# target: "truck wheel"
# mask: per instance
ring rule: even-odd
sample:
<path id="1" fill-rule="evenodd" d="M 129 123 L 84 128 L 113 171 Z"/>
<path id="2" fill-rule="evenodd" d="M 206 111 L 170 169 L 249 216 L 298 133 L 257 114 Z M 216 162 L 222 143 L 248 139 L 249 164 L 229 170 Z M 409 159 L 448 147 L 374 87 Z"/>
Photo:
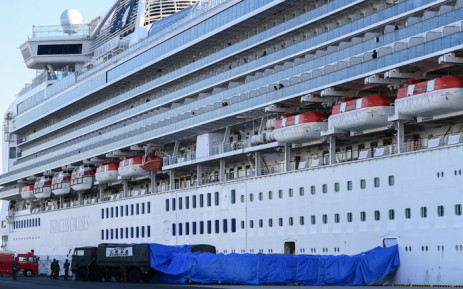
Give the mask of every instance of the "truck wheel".
<path id="1" fill-rule="evenodd" d="M 34 276 L 34 272 L 32 270 L 26 269 L 23 274 L 25 278 L 26 277 L 32 277 Z"/>
<path id="2" fill-rule="evenodd" d="M 142 281 L 146 283 L 150 283 L 152 280 L 155 274 L 155 273 L 154 269 L 150 269 L 147 273 L 143 274 L 142 279 Z"/>
<path id="3" fill-rule="evenodd" d="M 76 278 L 78 280 L 83 281 L 87 281 L 89 276 L 89 273 L 87 268 L 81 268 L 77 271 Z"/>
<path id="4" fill-rule="evenodd" d="M 112 273 L 111 269 L 107 268 L 106 267 L 103 271 L 103 277 L 106 282 L 110 282 L 112 278 Z"/>
<path id="5" fill-rule="evenodd" d="M 139 282 L 141 278 L 141 274 L 139 270 L 140 269 L 135 268 L 131 268 L 129 272 L 127 277 L 128 277 L 129 282 L 136 283 L 138 283 Z"/>

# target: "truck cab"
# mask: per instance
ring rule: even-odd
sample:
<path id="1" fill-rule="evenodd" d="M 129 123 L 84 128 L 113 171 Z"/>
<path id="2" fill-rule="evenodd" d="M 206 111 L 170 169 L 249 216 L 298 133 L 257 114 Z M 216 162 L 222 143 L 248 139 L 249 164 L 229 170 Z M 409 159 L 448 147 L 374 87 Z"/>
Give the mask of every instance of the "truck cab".
<path id="1" fill-rule="evenodd" d="M 75 248 L 72 258 L 71 265 L 71 271 L 76 274 L 76 279 L 80 280 L 85 281 L 89 279 L 91 273 L 93 272 L 92 267 L 96 266 L 97 252 L 97 247 L 87 246 L 89 247 L 83 247 Z"/>
<path id="2" fill-rule="evenodd" d="M 18 271 L 23 273 L 24 277 L 30 277 L 38 275 L 38 258 L 31 252 L 23 254 L 17 254 L 18 262 Z M 15 254 L 10 252 L 2 252 L 0 255 L 0 274 L 12 274 L 12 263 L 15 257 Z"/>

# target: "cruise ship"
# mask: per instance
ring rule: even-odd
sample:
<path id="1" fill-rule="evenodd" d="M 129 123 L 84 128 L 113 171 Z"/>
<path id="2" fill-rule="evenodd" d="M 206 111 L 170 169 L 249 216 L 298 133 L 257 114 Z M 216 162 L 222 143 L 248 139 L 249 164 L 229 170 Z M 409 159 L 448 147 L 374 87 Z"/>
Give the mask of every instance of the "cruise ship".
<path id="1" fill-rule="evenodd" d="M 63 259 L 76 247 L 109 243 L 212 244 L 218 253 L 352 255 L 380 246 L 399 245 L 401 267 L 385 281 L 390 284 L 463 285 L 463 196 L 463 0 L 455 0 L 153 0 L 117 0 L 105 15 L 83 24 L 79 12 L 67 9 L 61 16 L 61 26 L 33 27 L 33 33 L 19 48 L 27 67 L 42 72 L 18 94 L 4 115 L 3 140 L 4 164 L 0 182 L 2 250 L 24 253 L 33 249 L 38 256 Z"/>

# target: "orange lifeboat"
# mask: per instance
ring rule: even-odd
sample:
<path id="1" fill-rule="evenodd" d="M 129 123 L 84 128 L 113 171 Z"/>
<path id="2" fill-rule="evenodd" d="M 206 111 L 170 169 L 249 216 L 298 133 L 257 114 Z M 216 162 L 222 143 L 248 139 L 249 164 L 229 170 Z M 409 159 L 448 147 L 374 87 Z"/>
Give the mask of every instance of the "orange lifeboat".
<path id="1" fill-rule="evenodd" d="M 62 171 L 55 173 L 52 179 L 52 191 L 54 195 L 62 195 L 69 194 L 71 189 L 71 173 L 68 171 Z"/>
<path id="2" fill-rule="evenodd" d="M 141 167 L 143 162 L 143 161 L 142 157 L 138 156 L 136 157 L 129 157 L 123 160 L 119 163 L 118 171 L 121 178 L 126 179 L 130 178 L 146 176 L 147 175 L 147 171 L 146 171 Z"/>
<path id="3" fill-rule="evenodd" d="M 352 131 L 360 131 L 378 128 L 388 125 L 388 116 L 393 114 L 393 101 L 388 95 L 375 95 L 371 96 L 345 101 L 335 105 L 332 110 L 332 114 L 328 119 L 328 129 L 336 129 Z"/>
<path id="4" fill-rule="evenodd" d="M 145 155 L 143 159 L 142 166 L 141 166 L 144 170 L 149 171 L 154 171 L 159 170 L 161 169 L 163 164 L 163 160 L 160 158 L 154 155 Z"/>
<path id="5" fill-rule="evenodd" d="M 309 112 L 303 114 L 288 116 L 282 119 L 277 120 L 275 124 L 275 129 L 273 130 L 273 134 L 274 138 L 278 141 L 285 142 L 290 142 L 294 143 L 315 140 L 320 138 L 321 131 L 327 129 L 326 115 L 320 112 Z"/>
<path id="6" fill-rule="evenodd" d="M 89 165 L 85 164 L 79 166 L 74 169 L 71 175 L 71 188 L 76 191 L 79 191 L 88 190 L 93 186 L 95 178 L 95 172 L 93 167 Z"/>
<path id="7" fill-rule="evenodd" d="M 25 185 L 21 190 L 21 197 L 24 199 L 31 199 L 35 198 L 34 193 L 34 185 L 30 184 L 32 185 Z"/>
<path id="8" fill-rule="evenodd" d="M 51 188 L 52 180 L 50 176 L 45 175 L 38 178 L 37 179 L 34 186 L 34 196 L 38 199 L 42 199 L 49 198 L 51 195 Z"/>
<path id="9" fill-rule="evenodd" d="M 449 76 L 436 79 L 415 83 L 398 89 L 398 94 L 395 106 L 398 113 L 404 115 L 426 117 L 430 117 L 443 114 L 455 112 L 463 110 L 463 76 Z"/>
<path id="10" fill-rule="evenodd" d="M 108 164 L 103 164 L 99 167 L 97 168 L 95 176 L 97 182 L 98 180 L 99 184 L 105 184 L 117 181 L 119 176 L 119 174 L 118 170 L 119 164 L 117 163 L 106 163 Z"/>

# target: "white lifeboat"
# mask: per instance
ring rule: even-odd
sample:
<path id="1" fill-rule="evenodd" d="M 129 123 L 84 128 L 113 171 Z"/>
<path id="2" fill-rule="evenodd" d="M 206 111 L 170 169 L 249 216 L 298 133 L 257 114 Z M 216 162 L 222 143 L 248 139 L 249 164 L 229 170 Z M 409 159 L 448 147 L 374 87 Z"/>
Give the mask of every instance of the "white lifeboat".
<path id="1" fill-rule="evenodd" d="M 449 76 L 446 77 L 430 80 L 408 85 L 399 89 L 397 99 L 395 103 L 396 110 L 399 114 L 412 116 L 429 117 L 463 110 L 463 77 L 459 76 Z"/>
<path id="2" fill-rule="evenodd" d="M 62 195 L 69 194 L 71 189 L 71 173 L 68 171 L 62 171 L 55 173 L 52 179 L 52 191 L 54 195 Z"/>
<path id="3" fill-rule="evenodd" d="M 388 116 L 394 113 L 393 102 L 389 96 L 385 95 L 374 95 L 367 97 L 344 101 L 341 103 L 337 104 L 333 107 L 331 116 L 328 119 L 328 128 L 352 131 L 360 131 L 378 128 L 389 125 Z"/>
<path id="4" fill-rule="evenodd" d="M 282 119 L 277 120 L 275 124 L 275 128 L 273 131 L 273 136 L 277 141 L 294 143 L 307 141 L 318 140 L 321 136 L 321 131 L 327 129 L 326 117 L 323 113 L 319 112 L 309 112 L 303 114 L 288 116 Z"/>
<path id="5" fill-rule="evenodd" d="M 109 164 L 104 164 L 97 168 L 95 176 L 97 182 L 98 180 L 99 184 L 105 184 L 117 181 L 119 176 L 119 174 L 118 170 L 119 164 L 117 163 L 107 163 Z"/>
<path id="6" fill-rule="evenodd" d="M 74 169 L 71 175 L 71 188 L 76 191 L 81 191 L 88 190 L 93 186 L 95 178 L 95 175 L 94 168 L 91 166 L 85 164 L 79 166 Z"/>
<path id="7" fill-rule="evenodd" d="M 143 162 L 143 158 L 139 156 L 135 157 L 130 157 L 123 160 L 119 163 L 118 171 L 120 176 L 124 179 L 139 177 L 145 176 L 149 173 L 143 169 L 142 166 Z"/>
<path id="8" fill-rule="evenodd" d="M 21 197 L 24 199 L 31 199 L 35 198 L 34 193 L 34 185 L 25 185 L 21 190 Z"/>
<path id="9" fill-rule="evenodd" d="M 36 181 L 34 187 L 34 196 L 38 199 L 42 199 L 49 198 L 51 195 L 52 190 L 51 189 L 51 185 L 52 181 L 50 176 L 45 175 L 36 179 Z"/>

